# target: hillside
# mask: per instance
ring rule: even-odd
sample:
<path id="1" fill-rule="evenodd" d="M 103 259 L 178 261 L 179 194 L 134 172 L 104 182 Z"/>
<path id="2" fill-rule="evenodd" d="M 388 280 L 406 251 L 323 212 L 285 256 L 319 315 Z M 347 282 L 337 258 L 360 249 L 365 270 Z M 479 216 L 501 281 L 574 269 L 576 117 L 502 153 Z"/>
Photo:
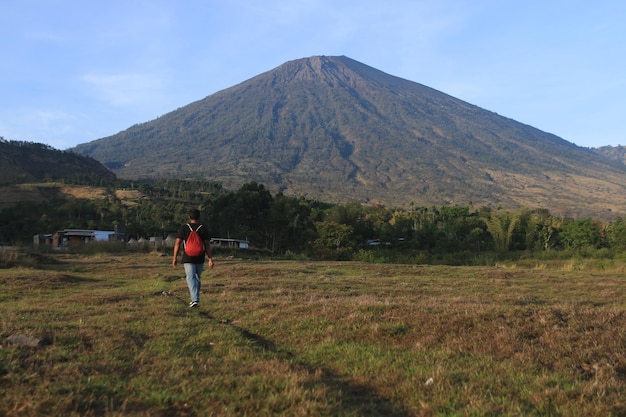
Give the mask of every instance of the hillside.
<path id="1" fill-rule="evenodd" d="M 96 185 L 100 186 L 110 184 L 116 180 L 116 176 L 95 159 L 74 153 L 57 150 L 46 145 L 37 143 L 0 140 L 0 209 L 13 206 L 18 203 L 39 203 L 57 199 L 65 199 L 69 197 L 99 198 L 102 191 L 93 187 L 76 185 L 81 184 Z"/>
<path id="2" fill-rule="evenodd" d="M 392 76 L 346 57 L 317 56 L 288 62 L 272 70 L 171 112 L 155 120 L 133 126 L 115 135 L 77 146 L 74 151 L 96 158 L 122 178 L 194 178 L 218 182 L 231 189 L 253 180 L 265 184 L 268 189 L 330 202 L 358 201 L 392 206 L 470 204 L 516 208 L 521 206 L 545 208 L 564 216 L 605 218 L 626 214 L 626 167 L 591 150 L 579 147 L 560 138 L 470 104 L 420 84 Z"/>
<path id="3" fill-rule="evenodd" d="M 65 180 L 73 182 L 81 182 L 99 184 L 115 181 L 116 176 L 95 159 L 74 153 L 57 150 L 46 145 L 37 143 L 0 140 L 0 185 L 5 185 L 32 182 Z"/>

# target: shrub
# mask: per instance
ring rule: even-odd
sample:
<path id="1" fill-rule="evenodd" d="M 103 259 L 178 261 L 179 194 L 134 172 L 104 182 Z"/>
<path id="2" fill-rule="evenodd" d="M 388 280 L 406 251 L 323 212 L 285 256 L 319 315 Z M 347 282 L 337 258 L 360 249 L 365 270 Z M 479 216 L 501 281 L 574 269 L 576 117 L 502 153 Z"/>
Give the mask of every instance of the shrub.
<path id="1" fill-rule="evenodd" d="M 4 248 L 0 248 L 0 268 L 10 268 L 18 265 L 19 259 L 20 258 L 18 250 L 11 248 L 6 248 L 2 247 Z"/>

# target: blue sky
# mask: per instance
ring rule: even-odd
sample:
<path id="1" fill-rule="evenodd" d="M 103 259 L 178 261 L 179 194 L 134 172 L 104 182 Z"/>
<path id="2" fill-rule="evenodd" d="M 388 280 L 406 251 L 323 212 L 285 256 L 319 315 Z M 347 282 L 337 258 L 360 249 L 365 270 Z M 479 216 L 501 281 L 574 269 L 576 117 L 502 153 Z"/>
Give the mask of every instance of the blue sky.
<path id="1" fill-rule="evenodd" d="M 626 132 L 623 121 L 626 110 L 626 2 L 622 0 L 523 0 L 243 0 L 111 0 L 105 1 L 45 0 L 0 0 L 0 49 L 3 53 L 0 68 L 0 135 L 7 139 L 46 143 L 60 150 L 111 135 L 136 124 L 142 123 L 272 69 L 288 61 L 315 55 L 344 55 L 395 76 L 418 82 L 486 109 L 554 134 L 583 147 L 626 144 Z"/>

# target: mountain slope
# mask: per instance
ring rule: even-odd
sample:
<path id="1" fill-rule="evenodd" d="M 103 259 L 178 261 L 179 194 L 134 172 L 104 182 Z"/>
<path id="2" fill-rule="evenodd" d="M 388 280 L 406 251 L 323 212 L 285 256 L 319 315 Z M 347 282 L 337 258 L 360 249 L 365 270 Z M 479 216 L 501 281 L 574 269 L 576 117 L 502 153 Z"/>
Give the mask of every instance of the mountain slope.
<path id="1" fill-rule="evenodd" d="M 75 147 L 76 151 L 96 158 L 123 178 L 158 177 L 186 177 L 212 180 L 232 189 L 252 180 L 265 184 L 270 189 L 331 202 L 362 201 L 396 206 L 469 203 L 513 208 L 523 206 L 547 208 L 565 215 L 605 217 L 623 213 L 626 168 L 590 150 L 578 147 L 560 138 L 472 105 L 417 83 L 389 75 L 346 57 L 322 57 L 295 60 L 146 123 L 134 126 L 118 134 Z"/>

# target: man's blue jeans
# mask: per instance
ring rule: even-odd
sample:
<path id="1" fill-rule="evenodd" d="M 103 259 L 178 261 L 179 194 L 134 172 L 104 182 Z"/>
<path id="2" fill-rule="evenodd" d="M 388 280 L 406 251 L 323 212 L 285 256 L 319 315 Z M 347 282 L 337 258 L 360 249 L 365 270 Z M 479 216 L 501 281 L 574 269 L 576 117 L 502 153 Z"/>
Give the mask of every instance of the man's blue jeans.
<path id="1" fill-rule="evenodd" d="M 200 302 L 201 276 L 203 270 L 204 264 L 184 263 L 184 268 L 186 276 L 187 285 L 188 285 L 191 301 Z"/>

